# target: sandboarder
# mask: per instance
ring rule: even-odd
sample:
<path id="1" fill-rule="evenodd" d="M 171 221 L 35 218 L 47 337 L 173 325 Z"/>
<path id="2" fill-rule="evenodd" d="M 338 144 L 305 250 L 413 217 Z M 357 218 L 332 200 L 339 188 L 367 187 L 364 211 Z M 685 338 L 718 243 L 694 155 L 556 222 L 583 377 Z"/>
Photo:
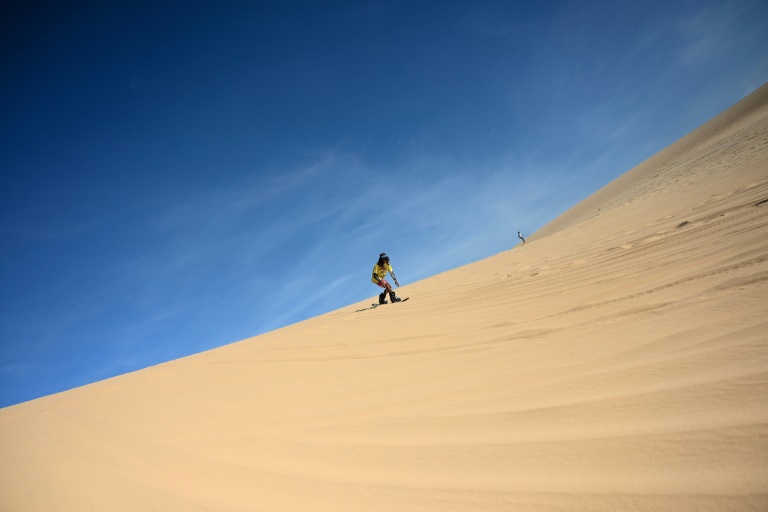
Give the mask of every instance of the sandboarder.
<path id="1" fill-rule="evenodd" d="M 386 295 L 389 294 L 390 299 L 393 303 L 402 301 L 399 297 L 397 297 L 391 286 L 385 279 L 388 271 L 394 280 L 395 284 L 399 287 L 399 283 L 390 264 L 390 257 L 385 253 L 381 253 L 377 262 L 373 267 L 372 276 L 372 282 L 380 287 L 386 289 L 379 296 L 379 304 L 387 304 Z"/>
<path id="2" fill-rule="evenodd" d="M 519 239 L 522 240 L 522 243 L 525 244 L 525 240 L 523 236 L 519 230 L 517 233 Z"/>

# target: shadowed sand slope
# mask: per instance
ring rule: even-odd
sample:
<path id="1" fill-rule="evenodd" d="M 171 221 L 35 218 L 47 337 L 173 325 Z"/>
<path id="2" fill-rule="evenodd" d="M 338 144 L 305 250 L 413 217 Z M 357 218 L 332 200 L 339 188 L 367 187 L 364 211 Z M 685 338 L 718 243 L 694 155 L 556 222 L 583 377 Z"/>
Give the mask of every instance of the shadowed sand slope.
<path id="1" fill-rule="evenodd" d="M 239 343 L 0 411 L 0 511 L 98 510 L 271 511 L 666 510 L 768 510 L 768 201 L 768 89 L 764 89 L 596 194 L 529 243 L 487 259 L 401 288 L 409 302 L 366 310 L 370 300 Z M 579 213 L 598 207 L 601 215 Z"/>

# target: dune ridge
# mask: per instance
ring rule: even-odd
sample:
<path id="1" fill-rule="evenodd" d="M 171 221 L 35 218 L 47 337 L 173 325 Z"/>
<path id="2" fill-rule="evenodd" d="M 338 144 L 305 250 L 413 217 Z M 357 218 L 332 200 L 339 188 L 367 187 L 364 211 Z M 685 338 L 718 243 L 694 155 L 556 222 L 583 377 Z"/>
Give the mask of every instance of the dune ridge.
<path id="1" fill-rule="evenodd" d="M 676 184 L 680 179 L 687 180 L 699 179 L 708 175 L 733 166 L 743 156 L 752 156 L 743 144 L 753 140 L 759 143 L 765 135 L 765 120 L 768 107 L 768 84 L 764 84 L 740 102 L 632 169 L 585 199 L 530 236 L 530 241 L 546 236 L 640 197 L 646 197 L 659 190 Z"/>
<path id="2" fill-rule="evenodd" d="M 0 510 L 370 511 L 565 510 L 759 511 L 768 509 L 768 156 L 768 88 L 764 87 L 666 150 L 627 173 L 539 231 L 528 243 L 469 265 L 400 288 L 410 302 L 369 309 L 372 299 L 231 345 L 77 389 L 0 410 Z"/>

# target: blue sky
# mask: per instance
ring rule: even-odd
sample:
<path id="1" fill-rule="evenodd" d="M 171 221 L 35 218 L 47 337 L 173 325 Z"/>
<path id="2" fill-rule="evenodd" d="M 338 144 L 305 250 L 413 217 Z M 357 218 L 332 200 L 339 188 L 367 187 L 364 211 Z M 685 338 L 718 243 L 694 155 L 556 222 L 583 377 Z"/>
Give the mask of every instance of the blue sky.
<path id="1" fill-rule="evenodd" d="M 22 1 L 4 15 L 0 67 L 0 406 L 10 405 L 216 347 L 318 315 L 376 295 L 368 274 L 379 252 L 388 251 L 402 285 L 512 248 L 517 230 L 530 234 L 597 189 L 768 82 L 768 6 L 764 1 L 522 2 L 411 2 L 362 0 L 353 2 L 86 2 L 44 6 Z"/>

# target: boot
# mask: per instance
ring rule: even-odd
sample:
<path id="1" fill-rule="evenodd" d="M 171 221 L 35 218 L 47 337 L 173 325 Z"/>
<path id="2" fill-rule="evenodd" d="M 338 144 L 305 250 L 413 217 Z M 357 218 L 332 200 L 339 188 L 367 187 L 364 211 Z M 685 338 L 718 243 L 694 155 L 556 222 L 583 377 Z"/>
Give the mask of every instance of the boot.
<path id="1" fill-rule="evenodd" d="M 379 304 L 387 304 L 386 296 L 386 292 L 382 292 L 379 296 Z"/>
<path id="2" fill-rule="evenodd" d="M 394 291 L 393 291 L 389 293 L 391 302 L 393 303 L 398 302 L 399 302 L 402 300 L 398 297 L 397 297 Z"/>

